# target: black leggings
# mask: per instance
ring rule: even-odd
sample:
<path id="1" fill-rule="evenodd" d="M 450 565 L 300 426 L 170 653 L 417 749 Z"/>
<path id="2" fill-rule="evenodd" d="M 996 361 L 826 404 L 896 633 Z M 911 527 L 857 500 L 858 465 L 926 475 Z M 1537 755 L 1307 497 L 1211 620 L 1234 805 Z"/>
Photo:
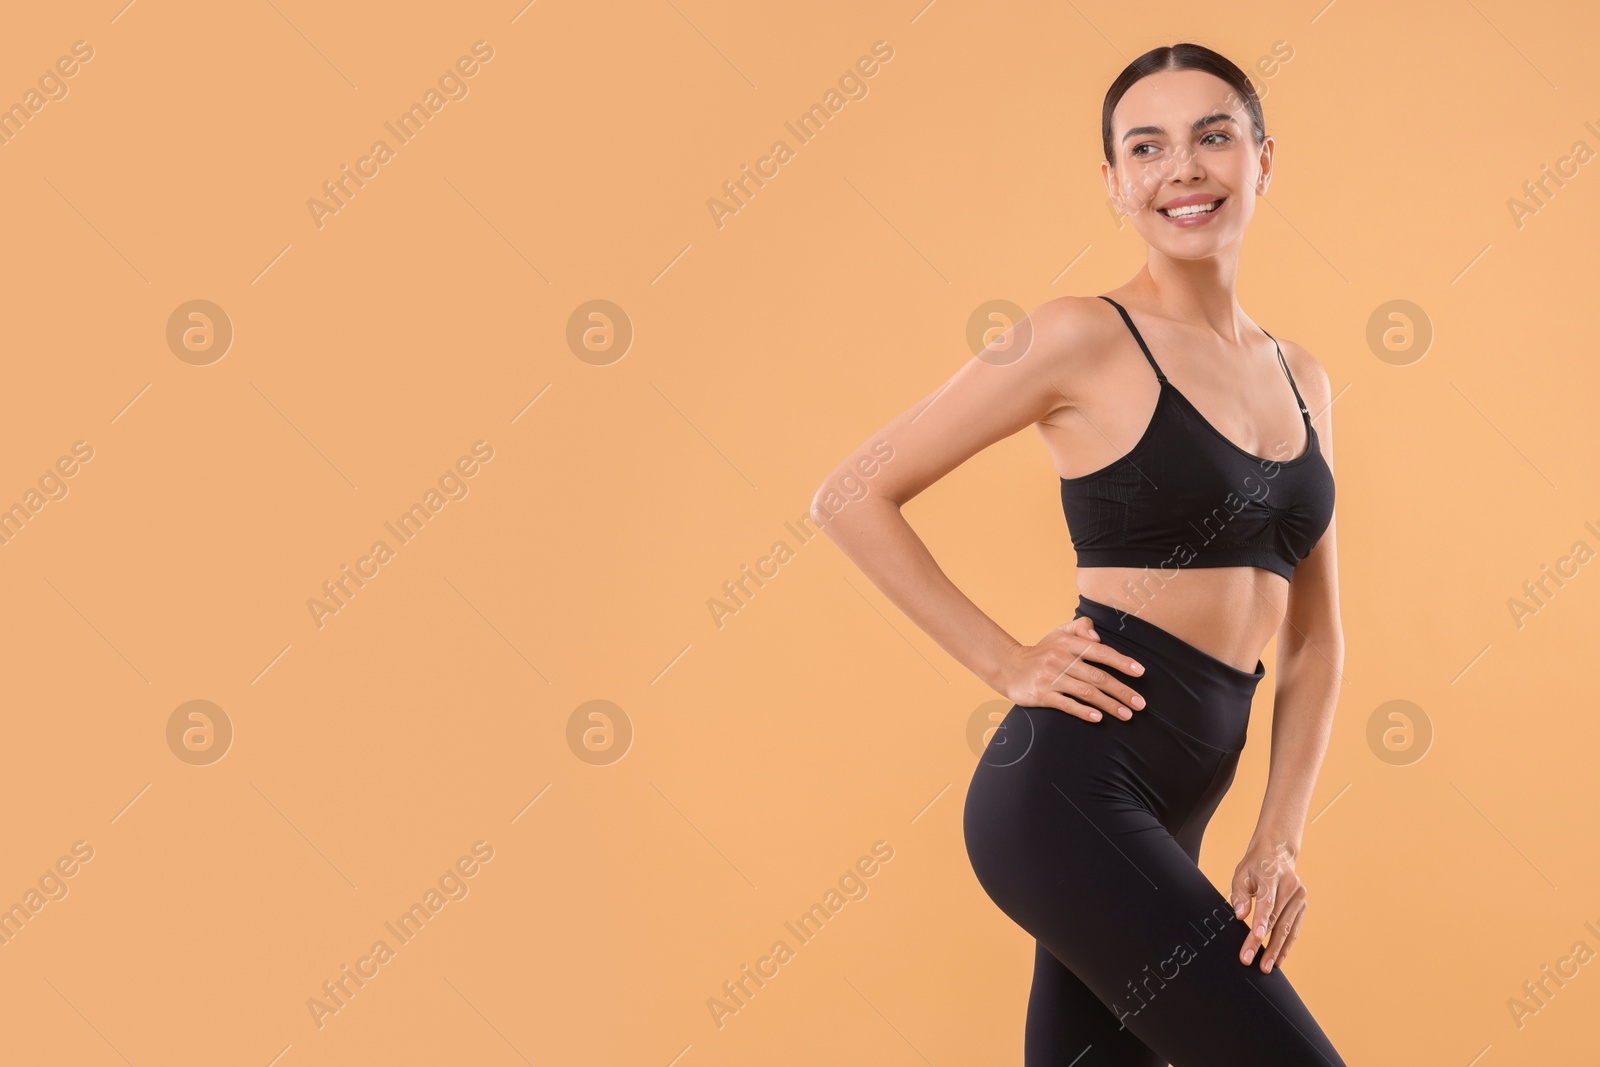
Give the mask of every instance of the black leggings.
<path id="1" fill-rule="evenodd" d="M 1233 778 L 1246 737 L 1252 695 L 1265 671 L 1259 659 L 1254 672 L 1239 670 L 1143 619 L 1081 596 L 1075 616 L 1089 615 L 1102 642 L 1146 667 L 1138 678 L 1105 668 L 1147 699 L 1127 722 L 1109 714 L 1093 723 L 1059 710 L 1013 705 L 988 745 L 972 777 L 964 809 L 964 838 L 976 877 L 999 908 L 1037 940 L 1024 1040 L 1026 1067 L 1247 1067 L 1344 1067 L 1344 1063 L 1277 964 L 1266 974 L 1239 958 L 1249 927 L 1197 866 L 1204 829 Z"/>

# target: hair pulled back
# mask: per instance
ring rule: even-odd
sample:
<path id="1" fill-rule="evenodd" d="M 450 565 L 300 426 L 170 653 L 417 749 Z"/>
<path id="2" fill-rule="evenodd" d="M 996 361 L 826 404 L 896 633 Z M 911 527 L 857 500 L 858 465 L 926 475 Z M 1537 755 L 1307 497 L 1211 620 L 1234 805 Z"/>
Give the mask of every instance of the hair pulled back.
<path id="1" fill-rule="evenodd" d="M 1115 79 L 1108 90 L 1103 104 L 1102 121 L 1103 150 L 1106 161 L 1115 166 L 1112 138 L 1112 118 L 1114 109 L 1130 87 L 1148 75 L 1167 70 L 1199 70 L 1214 75 L 1229 85 L 1234 98 L 1245 105 L 1251 121 L 1253 136 L 1257 147 L 1263 143 L 1266 136 L 1261 102 L 1247 75 L 1233 62 L 1210 48 L 1191 42 L 1181 42 L 1173 45 L 1154 48 L 1136 58 Z"/>

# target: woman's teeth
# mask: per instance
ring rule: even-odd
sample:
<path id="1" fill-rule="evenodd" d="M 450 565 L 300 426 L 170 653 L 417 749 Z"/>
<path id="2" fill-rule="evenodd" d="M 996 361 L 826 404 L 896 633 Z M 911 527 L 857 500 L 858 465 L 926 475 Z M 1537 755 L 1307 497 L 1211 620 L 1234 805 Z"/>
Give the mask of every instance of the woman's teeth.
<path id="1" fill-rule="evenodd" d="M 1208 204 L 1200 204 L 1171 209 L 1157 209 L 1168 217 L 1179 218 L 1208 213 L 1216 209 L 1223 202 L 1219 199 Z"/>

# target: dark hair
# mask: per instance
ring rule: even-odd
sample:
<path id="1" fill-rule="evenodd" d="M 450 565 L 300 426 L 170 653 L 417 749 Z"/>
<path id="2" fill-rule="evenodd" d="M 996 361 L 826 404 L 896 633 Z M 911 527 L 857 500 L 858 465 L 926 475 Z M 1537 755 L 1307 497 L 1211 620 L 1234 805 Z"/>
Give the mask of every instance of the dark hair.
<path id="1" fill-rule="evenodd" d="M 1245 104 L 1251 120 L 1253 136 L 1257 145 L 1262 144 L 1266 135 L 1261 104 L 1256 91 L 1243 71 L 1233 62 L 1210 48 L 1190 42 L 1181 42 L 1173 45 L 1154 48 L 1133 60 L 1118 76 L 1107 91 L 1102 111 L 1102 137 L 1105 160 L 1115 166 L 1112 138 L 1112 118 L 1114 109 L 1131 86 L 1148 75 L 1165 70 L 1199 70 L 1213 75 L 1230 85 L 1235 97 Z"/>

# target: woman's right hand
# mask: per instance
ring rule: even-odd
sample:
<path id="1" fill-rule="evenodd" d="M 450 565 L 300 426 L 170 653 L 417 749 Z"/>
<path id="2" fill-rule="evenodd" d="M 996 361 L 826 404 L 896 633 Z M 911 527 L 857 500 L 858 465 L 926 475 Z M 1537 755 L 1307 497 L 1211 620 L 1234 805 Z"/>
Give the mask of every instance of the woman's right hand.
<path id="1" fill-rule="evenodd" d="M 1130 676 L 1142 675 L 1144 668 L 1129 657 L 1102 643 L 1089 616 L 1080 616 L 1050 631 L 1036 645 L 1019 644 L 1011 650 L 1003 666 L 1000 691 L 1017 705 L 1055 708 L 1089 721 L 1100 721 L 1103 711 L 1125 720 L 1132 718 L 1132 709 L 1143 708 L 1144 698 L 1096 664 L 1103 664 Z"/>

